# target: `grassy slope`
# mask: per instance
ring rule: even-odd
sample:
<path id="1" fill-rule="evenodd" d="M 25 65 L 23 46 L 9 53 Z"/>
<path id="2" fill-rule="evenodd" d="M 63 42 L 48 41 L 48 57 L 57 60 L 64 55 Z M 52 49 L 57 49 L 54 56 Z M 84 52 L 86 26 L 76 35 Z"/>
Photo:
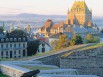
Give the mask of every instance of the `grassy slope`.
<path id="1" fill-rule="evenodd" d="M 103 45 L 103 43 L 99 43 L 97 44 L 93 44 L 93 45 L 82 48 L 80 48 L 79 51 L 81 50 L 82 51 L 83 50 L 87 50 L 94 49 L 100 47 L 102 47 Z M 72 51 L 67 54 L 62 55 L 61 57 L 64 58 L 74 53 L 75 52 L 77 52 L 78 50 L 74 50 Z"/>
<path id="2" fill-rule="evenodd" d="M 44 70 L 57 69 L 55 68 L 45 67 L 33 66 L 22 66 L 20 67 L 26 68 L 32 70 L 37 70 L 35 69 Z"/>
<path id="3" fill-rule="evenodd" d="M 0 73 L 0 77 L 8 77 L 8 76 L 1 74 Z"/>

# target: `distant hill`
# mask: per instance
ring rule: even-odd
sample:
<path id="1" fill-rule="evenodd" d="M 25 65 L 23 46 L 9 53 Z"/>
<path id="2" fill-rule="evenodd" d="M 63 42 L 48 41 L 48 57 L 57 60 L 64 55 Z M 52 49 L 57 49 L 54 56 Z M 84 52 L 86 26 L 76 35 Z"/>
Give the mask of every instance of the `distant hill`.
<path id="1" fill-rule="evenodd" d="M 38 18 L 39 17 L 44 18 L 47 17 L 45 18 L 49 17 L 52 18 L 50 17 L 57 18 L 65 18 L 67 16 L 63 15 L 45 15 L 35 14 L 23 13 L 22 14 L 12 15 L 13 14 L 7 15 L 0 15 L 0 18 L 34 18 L 32 17 Z"/>
<path id="2" fill-rule="evenodd" d="M 19 25 L 24 26 L 30 24 L 31 25 L 42 26 L 47 19 L 51 19 L 54 21 L 52 22 L 58 23 L 62 21 L 65 21 L 67 17 L 66 15 L 46 15 L 36 14 L 22 13 L 23 14 L 18 14 L 12 15 L 14 14 L 6 15 L 0 15 L 0 25 L 2 25 L 3 21 L 4 21 L 7 26 L 11 25 L 11 23 L 14 25 L 18 26 Z M 103 25 L 103 17 L 102 16 L 100 17 L 93 16 L 93 22 L 97 24 L 97 25 L 102 27 Z"/>
<path id="3" fill-rule="evenodd" d="M 61 17 L 59 18 L 63 17 L 67 17 L 64 15 L 46 15 L 34 14 L 22 13 L 24 14 L 18 14 L 17 17 L 53 17 L 58 18 Z"/>

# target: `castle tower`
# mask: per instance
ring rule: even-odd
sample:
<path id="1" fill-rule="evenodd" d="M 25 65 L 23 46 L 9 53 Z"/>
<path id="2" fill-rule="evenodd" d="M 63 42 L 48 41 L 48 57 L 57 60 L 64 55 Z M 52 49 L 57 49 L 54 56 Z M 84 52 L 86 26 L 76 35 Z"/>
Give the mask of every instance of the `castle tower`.
<path id="1" fill-rule="evenodd" d="M 72 7 L 68 12 L 68 17 L 66 21 L 66 24 L 70 24 L 73 25 L 74 23 L 74 19 L 77 19 L 78 23 L 77 24 L 79 23 L 79 25 L 83 25 L 91 21 L 92 21 L 92 11 L 90 10 L 89 9 L 86 4 L 84 0 L 80 1 L 75 1 Z"/>
<path id="2" fill-rule="evenodd" d="M 14 27 L 12 23 L 10 27 L 10 32 L 14 31 Z"/>

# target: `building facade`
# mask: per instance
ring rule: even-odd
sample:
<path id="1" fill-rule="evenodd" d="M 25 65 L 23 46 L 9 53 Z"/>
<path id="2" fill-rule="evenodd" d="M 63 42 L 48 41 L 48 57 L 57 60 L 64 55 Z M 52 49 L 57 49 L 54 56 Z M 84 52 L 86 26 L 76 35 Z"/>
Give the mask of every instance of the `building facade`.
<path id="1" fill-rule="evenodd" d="M 50 45 L 48 43 L 44 42 L 42 42 L 39 46 L 39 52 L 42 53 L 48 52 L 52 49 Z"/>
<path id="2" fill-rule="evenodd" d="M 21 58 L 27 56 L 27 39 L 25 38 L 0 38 L 0 58 Z"/>
<path id="3" fill-rule="evenodd" d="M 75 1 L 71 9 L 69 10 L 68 11 L 68 17 L 66 21 L 66 24 L 69 24 L 74 25 L 72 24 L 81 25 L 85 25 L 85 23 L 88 27 L 89 26 L 88 23 L 92 22 L 92 11 L 90 10 L 89 9 L 86 4 L 84 0 L 82 1 Z"/>

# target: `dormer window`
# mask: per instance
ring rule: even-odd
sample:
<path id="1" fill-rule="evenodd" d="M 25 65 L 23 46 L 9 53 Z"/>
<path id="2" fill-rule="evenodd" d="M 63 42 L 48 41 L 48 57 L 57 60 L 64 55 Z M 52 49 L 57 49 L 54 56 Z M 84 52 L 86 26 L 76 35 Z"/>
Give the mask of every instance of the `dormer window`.
<path id="1" fill-rule="evenodd" d="M 18 38 L 18 41 L 21 41 L 21 38 Z"/>
<path id="2" fill-rule="evenodd" d="M 10 37 L 10 41 L 13 41 L 12 37 L 11 39 Z"/>
<path id="3" fill-rule="evenodd" d="M 1 42 L 4 42 L 4 39 L 2 37 Z"/>
<path id="4" fill-rule="evenodd" d="M 27 39 L 23 38 L 23 42 L 24 41 Z"/>
<path id="5" fill-rule="evenodd" d="M 14 37 L 14 41 L 17 41 L 16 37 L 15 39 Z"/>
<path id="6" fill-rule="evenodd" d="M 6 39 L 7 43 L 9 40 L 7 37 Z"/>

